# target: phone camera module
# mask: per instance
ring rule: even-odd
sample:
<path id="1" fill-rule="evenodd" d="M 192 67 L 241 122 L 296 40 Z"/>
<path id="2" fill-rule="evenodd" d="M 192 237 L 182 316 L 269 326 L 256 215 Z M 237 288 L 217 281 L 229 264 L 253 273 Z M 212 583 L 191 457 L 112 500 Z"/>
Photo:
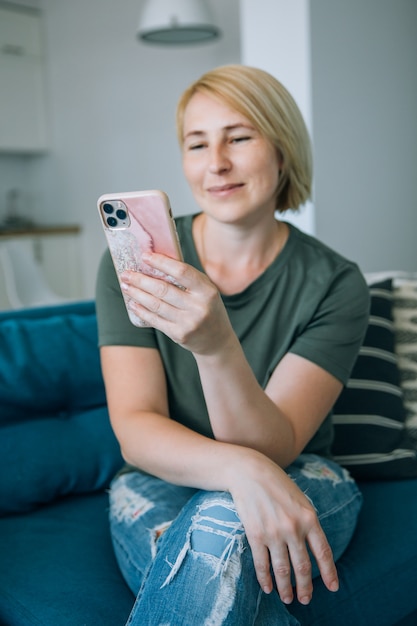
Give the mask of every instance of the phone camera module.
<path id="1" fill-rule="evenodd" d="M 101 212 L 102 218 L 107 228 L 120 230 L 129 228 L 130 224 L 130 220 L 127 206 L 122 200 L 116 199 L 108 199 L 101 204 Z"/>

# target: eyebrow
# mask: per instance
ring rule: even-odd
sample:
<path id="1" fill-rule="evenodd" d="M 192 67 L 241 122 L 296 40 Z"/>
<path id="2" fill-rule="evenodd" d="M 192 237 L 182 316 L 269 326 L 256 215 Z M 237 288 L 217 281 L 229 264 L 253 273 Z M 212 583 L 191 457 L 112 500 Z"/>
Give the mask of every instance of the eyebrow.
<path id="1" fill-rule="evenodd" d="M 239 123 L 227 125 L 221 129 L 224 130 L 228 132 L 238 129 L 256 130 L 253 126 L 249 124 L 245 124 L 241 122 L 237 122 Z M 184 135 L 184 140 L 189 137 L 198 136 L 204 136 L 206 133 L 206 131 L 200 130 L 193 130 Z"/>

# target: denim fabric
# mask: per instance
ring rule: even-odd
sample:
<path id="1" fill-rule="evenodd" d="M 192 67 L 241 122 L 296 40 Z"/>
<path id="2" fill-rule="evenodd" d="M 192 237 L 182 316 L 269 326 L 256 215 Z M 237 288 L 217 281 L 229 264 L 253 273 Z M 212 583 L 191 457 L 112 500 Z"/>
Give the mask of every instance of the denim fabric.
<path id="1" fill-rule="evenodd" d="M 137 598 L 127 624 L 131 626 L 256 626 L 296 625 L 300 623 L 290 614 L 291 608 L 282 604 L 277 593 L 264 594 L 258 584 L 247 539 L 230 494 L 223 492 L 211 492 L 176 486 L 139 471 L 118 476 L 112 483 L 110 494 L 110 520 L 113 543 L 118 563 L 127 582 Z M 314 455 L 301 455 L 287 470 L 288 474 L 313 503 L 333 551 L 335 559 L 339 558 L 350 541 L 361 505 L 361 495 L 354 482 L 347 473 L 334 463 Z M 313 575 L 318 576 L 318 569 L 313 559 Z"/>

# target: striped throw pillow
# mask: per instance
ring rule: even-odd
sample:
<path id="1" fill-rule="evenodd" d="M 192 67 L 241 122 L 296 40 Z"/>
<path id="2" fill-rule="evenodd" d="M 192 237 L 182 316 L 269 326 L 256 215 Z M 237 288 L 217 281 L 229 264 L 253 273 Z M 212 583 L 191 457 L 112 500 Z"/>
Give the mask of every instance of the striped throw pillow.
<path id="1" fill-rule="evenodd" d="M 333 448 L 334 459 L 348 469 L 354 477 L 362 480 L 403 478 L 417 476 L 417 445 L 410 440 L 405 427 L 405 413 L 396 354 L 393 318 L 393 286 L 391 278 L 370 286 L 371 304 L 369 324 L 365 337 L 350 378 L 334 407 L 333 418 L 335 434 Z"/>

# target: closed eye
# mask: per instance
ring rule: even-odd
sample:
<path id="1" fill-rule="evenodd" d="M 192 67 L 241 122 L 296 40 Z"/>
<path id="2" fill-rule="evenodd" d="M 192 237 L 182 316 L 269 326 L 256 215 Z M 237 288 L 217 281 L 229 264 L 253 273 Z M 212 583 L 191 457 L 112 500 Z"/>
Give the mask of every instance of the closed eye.
<path id="1" fill-rule="evenodd" d="M 233 143 L 238 143 L 250 140 L 252 138 L 249 136 L 241 136 L 237 137 L 233 137 L 229 140 Z"/>
<path id="2" fill-rule="evenodd" d="M 203 143 L 194 143 L 196 144 L 191 144 L 186 148 L 189 150 L 199 150 L 207 146 Z"/>

